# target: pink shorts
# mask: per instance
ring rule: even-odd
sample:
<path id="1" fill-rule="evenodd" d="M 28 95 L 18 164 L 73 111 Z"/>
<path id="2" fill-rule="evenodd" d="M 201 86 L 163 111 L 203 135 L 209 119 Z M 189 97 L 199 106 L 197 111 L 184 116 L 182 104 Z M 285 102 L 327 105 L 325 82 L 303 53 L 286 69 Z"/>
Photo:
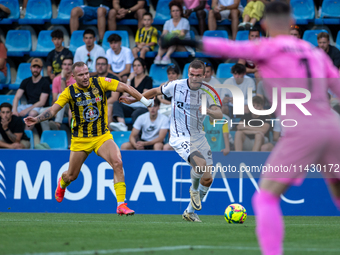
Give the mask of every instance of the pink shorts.
<path id="1" fill-rule="evenodd" d="M 340 129 L 333 128 L 331 129 L 323 129 L 315 130 L 315 128 L 311 128 L 300 130 L 299 129 L 289 132 L 287 132 L 285 136 L 280 138 L 280 141 L 276 144 L 265 165 L 267 169 L 262 169 L 263 171 L 261 177 L 286 184 L 300 186 L 308 173 L 307 178 L 317 178 L 324 177 L 328 183 L 340 181 Z"/>

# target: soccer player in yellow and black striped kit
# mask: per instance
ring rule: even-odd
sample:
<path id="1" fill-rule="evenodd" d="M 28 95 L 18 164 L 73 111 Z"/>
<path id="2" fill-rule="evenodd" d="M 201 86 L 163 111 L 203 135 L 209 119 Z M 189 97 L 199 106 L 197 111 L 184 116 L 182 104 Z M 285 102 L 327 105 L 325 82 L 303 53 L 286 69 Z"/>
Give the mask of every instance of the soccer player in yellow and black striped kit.
<path id="1" fill-rule="evenodd" d="M 113 79 L 102 77 L 94 78 L 90 78 L 88 68 L 84 62 L 76 62 L 72 67 L 72 75 L 76 82 L 65 89 L 59 97 L 55 104 L 37 117 L 28 117 L 24 119 L 25 123 L 30 126 L 51 118 L 68 103 L 69 103 L 72 114 L 72 136 L 70 152 L 69 167 L 62 175 L 59 179 L 55 195 L 56 200 L 60 202 L 63 200 L 66 187 L 77 178 L 82 165 L 90 153 L 93 151 L 107 161 L 114 170 L 114 187 L 116 194 L 118 204 L 117 213 L 121 215 L 131 215 L 135 212 L 128 208 L 125 202 L 126 188 L 120 151 L 108 129 L 107 112 L 107 99 L 105 95 L 106 91 L 126 92 L 137 100 L 141 101 L 144 105 L 148 106 L 152 104 L 152 100 L 148 100 L 132 87 Z"/>

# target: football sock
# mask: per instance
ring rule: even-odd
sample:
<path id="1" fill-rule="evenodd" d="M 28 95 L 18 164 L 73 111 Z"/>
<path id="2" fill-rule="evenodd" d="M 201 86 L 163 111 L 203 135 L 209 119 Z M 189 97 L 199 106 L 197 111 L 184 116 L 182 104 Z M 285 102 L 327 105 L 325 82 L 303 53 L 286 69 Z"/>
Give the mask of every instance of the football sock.
<path id="1" fill-rule="evenodd" d="M 203 200 L 209 188 L 210 187 L 203 186 L 203 185 L 199 183 L 199 185 L 198 189 L 200 193 L 200 197 L 201 201 Z M 187 213 L 191 213 L 195 212 L 195 210 L 192 206 L 190 202 L 186 210 L 189 212 Z"/>
<path id="2" fill-rule="evenodd" d="M 60 182 L 60 186 L 63 190 L 64 189 L 72 182 L 65 183 L 67 182 L 64 182 L 63 178 L 61 176 Z"/>
<path id="3" fill-rule="evenodd" d="M 200 197 L 201 201 L 202 201 L 208 191 L 210 187 L 203 186 L 200 182 L 198 189 L 200 193 Z"/>
<path id="4" fill-rule="evenodd" d="M 114 186 L 115 191 L 117 200 L 118 206 L 122 204 L 123 202 L 124 204 L 126 192 L 126 187 L 125 182 L 117 182 L 119 183 L 115 183 Z"/>
<path id="5" fill-rule="evenodd" d="M 203 174 L 196 173 L 192 167 L 191 170 L 191 180 L 192 184 L 191 188 L 193 191 L 197 191 L 199 184 L 201 178 Z"/>
<path id="6" fill-rule="evenodd" d="M 253 197 L 252 202 L 253 208 L 255 213 L 256 225 L 256 232 L 258 241 L 263 255 L 276 255 L 283 254 L 283 249 L 284 225 L 282 216 L 282 212 L 280 206 L 280 198 L 268 191 L 260 190 L 260 193 L 256 192 Z"/>

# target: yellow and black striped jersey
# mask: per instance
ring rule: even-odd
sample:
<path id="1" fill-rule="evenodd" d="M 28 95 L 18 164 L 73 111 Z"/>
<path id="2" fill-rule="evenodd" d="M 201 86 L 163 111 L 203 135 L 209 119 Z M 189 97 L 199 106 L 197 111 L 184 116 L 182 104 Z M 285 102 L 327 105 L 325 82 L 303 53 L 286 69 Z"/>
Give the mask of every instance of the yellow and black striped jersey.
<path id="1" fill-rule="evenodd" d="M 107 100 L 105 93 L 107 91 L 116 91 L 119 81 L 104 77 L 100 77 L 96 78 L 94 77 L 89 80 L 90 85 L 86 88 L 79 88 L 76 83 L 69 86 L 63 91 L 56 102 L 56 103 L 62 107 L 64 107 L 68 102 L 72 113 L 72 123 L 71 128 L 73 137 L 94 137 L 102 135 L 109 131 L 107 127 L 108 125 Z"/>
<path id="2" fill-rule="evenodd" d="M 143 42 L 147 44 L 151 42 L 153 42 L 157 44 L 157 41 L 158 33 L 157 29 L 151 26 L 148 30 L 145 30 L 145 27 L 138 29 L 135 37 L 135 41 L 136 43 L 140 43 Z M 155 46 L 150 46 L 151 50 L 153 50 Z"/>

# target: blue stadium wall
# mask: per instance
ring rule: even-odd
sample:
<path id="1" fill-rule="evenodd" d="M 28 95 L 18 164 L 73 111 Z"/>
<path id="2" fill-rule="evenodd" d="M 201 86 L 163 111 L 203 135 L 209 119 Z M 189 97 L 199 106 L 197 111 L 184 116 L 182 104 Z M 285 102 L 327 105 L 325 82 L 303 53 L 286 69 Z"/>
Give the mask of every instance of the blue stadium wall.
<path id="1" fill-rule="evenodd" d="M 57 183 L 57 177 L 68 168 L 69 151 L 48 150 L 44 151 L 30 150 L 1 150 L 0 157 L 0 212 L 36 212 L 77 213 L 115 213 L 116 207 L 116 200 L 112 183 L 113 177 L 113 171 L 107 163 L 93 153 L 87 159 L 77 180 L 69 186 L 63 202 L 59 203 L 54 200 L 54 193 Z M 127 201 L 129 206 L 139 214 L 181 214 L 188 205 L 190 181 L 189 167 L 175 152 L 123 151 L 122 153 L 127 189 Z M 238 172 L 224 178 L 218 173 L 203 204 L 203 208 L 200 214 L 211 215 L 222 215 L 227 205 L 231 203 L 240 203 L 245 206 L 249 215 L 253 215 L 251 204 L 251 198 L 257 187 L 258 178 L 250 178 L 246 173 L 242 173 L 242 177 Z M 300 187 L 293 187 L 282 198 L 281 205 L 284 215 L 303 215 L 336 216 L 340 215 L 330 198 L 325 182 L 319 178 L 306 179 Z M 214 153 L 214 162 L 234 166 L 239 170 L 241 166 L 258 166 L 264 163 L 269 154 L 263 153 L 232 152 L 225 157 L 220 153 Z"/>

